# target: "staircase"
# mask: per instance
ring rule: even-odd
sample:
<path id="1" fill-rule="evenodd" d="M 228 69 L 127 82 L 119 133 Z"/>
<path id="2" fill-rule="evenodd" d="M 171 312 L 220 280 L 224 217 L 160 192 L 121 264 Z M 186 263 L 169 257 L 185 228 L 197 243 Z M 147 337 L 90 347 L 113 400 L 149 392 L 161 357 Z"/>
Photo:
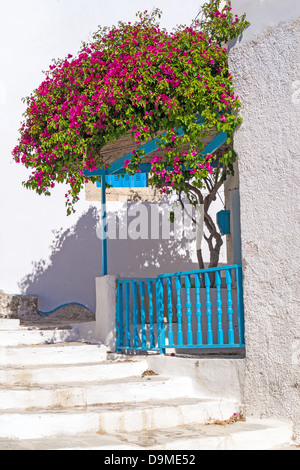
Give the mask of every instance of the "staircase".
<path id="1" fill-rule="evenodd" d="M 217 420 L 225 420 L 240 411 L 240 403 L 229 399 L 203 397 L 195 386 L 193 378 L 158 374 L 150 370 L 147 356 L 125 356 L 108 354 L 104 345 L 86 343 L 80 340 L 78 331 L 71 327 L 29 329 L 20 326 L 19 320 L 1 319 L 0 324 L 0 450 L 47 450 L 104 449 L 108 450 L 183 449 L 227 449 L 248 448 L 256 445 L 266 445 L 271 448 L 286 442 L 290 435 L 290 427 L 283 423 L 271 423 L 240 422 L 226 426 L 206 425 Z M 151 364 L 156 364 L 153 356 Z"/>

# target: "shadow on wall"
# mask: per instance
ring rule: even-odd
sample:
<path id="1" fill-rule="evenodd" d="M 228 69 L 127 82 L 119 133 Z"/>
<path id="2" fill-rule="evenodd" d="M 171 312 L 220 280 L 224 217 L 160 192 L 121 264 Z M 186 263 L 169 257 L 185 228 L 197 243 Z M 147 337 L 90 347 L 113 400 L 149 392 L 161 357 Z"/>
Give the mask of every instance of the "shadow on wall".
<path id="1" fill-rule="evenodd" d="M 76 302 L 84 305 L 94 313 L 96 308 L 95 278 L 101 276 L 101 241 L 98 236 L 99 232 L 99 212 L 94 206 L 85 212 L 73 227 L 64 231 L 55 231 L 49 259 L 42 259 L 33 264 L 32 272 L 22 279 L 19 285 L 22 293 L 27 295 L 34 294 L 39 296 L 39 310 L 47 312 L 63 304 Z M 197 269 L 197 265 L 191 261 L 191 255 L 190 244 L 184 239 L 174 239 L 171 234 L 170 239 L 134 239 L 128 237 L 124 239 L 108 239 L 108 274 L 115 274 L 121 277 L 154 277 L 159 274 L 190 269 Z M 118 212 L 116 228 L 119 234 L 120 226 L 124 226 L 125 215 L 126 211 Z M 108 225 L 116 220 L 115 213 L 108 211 Z M 151 222 L 150 217 L 148 227 L 150 232 Z"/>
<path id="2" fill-rule="evenodd" d="M 33 263 L 32 272 L 20 281 L 20 288 L 23 294 L 36 294 L 39 298 L 39 310 L 45 311 L 49 311 L 63 304 L 71 302 L 76 302 L 84 304 L 93 312 L 95 311 L 95 277 L 98 276 L 101 269 L 101 246 L 96 235 L 97 217 L 97 213 L 95 209 L 91 208 L 79 219 L 74 227 L 66 230 L 54 231 L 54 239 L 50 247 L 51 253 L 49 259 L 43 259 Z"/>

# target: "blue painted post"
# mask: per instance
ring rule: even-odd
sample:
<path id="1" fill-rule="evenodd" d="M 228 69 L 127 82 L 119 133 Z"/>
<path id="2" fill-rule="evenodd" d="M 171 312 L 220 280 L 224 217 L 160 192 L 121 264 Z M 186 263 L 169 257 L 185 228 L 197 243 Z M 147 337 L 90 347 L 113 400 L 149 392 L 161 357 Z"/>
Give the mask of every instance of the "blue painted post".
<path id="1" fill-rule="evenodd" d="M 231 289 L 232 281 L 230 270 L 226 270 L 226 275 L 227 295 L 227 307 L 229 325 L 228 326 L 228 343 L 232 345 L 233 345 L 235 341 L 234 339 L 233 318 L 233 312 L 232 305 L 233 305 Z"/>
<path id="2" fill-rule="evenodd" d="M 156 321 L 157 329 L 156 334 L 157 332 L 158 349 L 160 346 L 160 324 L 159 320 L 160 310 L 159 285 L 159 280 L 158 278 L 155 282 L 154 286 L 155 292 L 156 313 Z"/>
<path id="3" fill-rule="evenodd" d="M 124 345 L 123 344 L 123 287 L 122 283 L 118 282 L 117 285 L 117 295 L 116 316 L 116 321 L 117 341 L 117 348 L 119 348 Z"/>
<path id="4" fill-rule="evenodd" d="M 141 314 L 142 334 L 142 347 L 145 348 L 146 348 L 147 344 L 146 329 L 145 322 L 146 324 L 145 311 L 145 285 L 143 281 L 141 281 L 140 283 L 140 287 L 141 307 Z"/>
<path id="5" fill-rule="evenodd" d="M 158 346 L 160 350 L 161 354 L 165 354 L 165 336 L 164 319 L 163 286 L 163 279 L 159 278 L 158 277 L 156 284 L 157 309 L 157 313 L 158 333 Z"/>
<path id="6" fill-rule="evenodd" d="M 186 297 L 186 305 L 187 325 L 187 345 L 193 345 L 193 335 L 191 321 L 192 314 L 191 307 L 191 301 L 190 292 L 191 286 L 190 277 L 189 275 L 185 275 L 185 279 Z"/>
<path id="7" fill-rule="evenodd" d="M 126 282 L 125 285 L 125 309 L 126 329 L 126 347 L 130 347 L 131 338 L 130 329 L 130 305 L 129 301 L 130 293 L 130 286 L 128 282 Z"/>
<path id="8" fill-rule="evenodd" d="M 223 346 L 224 342 L 223 336 L 222 315 L 222 310 L 221 289 L 221 280 L 220 271 L 216 271 L 215 275 L 215 279 L 217 294 L 216 306 L 217 306 L 218 327 L 217 332 L 218 344 Z"/>
<path id="9" fill-rule="evenodd" d="M 238 315 L 239 327 L 239 342 L 240 346 L 245 344 L 244 331 L 244 312 L 243 291 L 243 284 L 242 271 L 242 267 L 240 266 L 236 268 L 237 290 Z"/>
<path id="10" fill-rule="evenodd" d="M 106 200 L 106 187 L 105 174 L 101 174 L 101 211 L 102 233 L 102 276 L 108 275 L 107 274 L 107 223 Z"/>
<path id="11" fill-rule="evenodd" d="M 202 345 L 203 341 L 202 337 L 201 318 L 201 308 L 200 289 L 200 276 L 199 274 L 195 274 L 195 278 L 196 298 L 196 308 L 197 328 L 197 345 Z"/>
<path id="12" fill-rule="evenodd" d="M 178 330 L 177 339 L 178 345 L 183 345 L 183 341 L 182 324 L 182 315 L 181 296 L 181 280 L 180 276 L 176 276 L 176 281 L 177 301 L 177 312 Z"/>
<path id="13" fill-rule="evenodd" d="M 212 313 L 211 309 L 210 288 L 210 278 L 209 273 L 205 273 L 205 277 L 206 297 L 206 305 L 207 325 L 207 344 L 212 346 L 213 342 L 213 336 L 211 320 Z"/>
<path id="14" fill-rule="evenodd" d="M 148 280 L 147 282 L 148 286 L 149 306 L 149 313 L 150 333 L 150 347 L 153 348 L 155 347 L 155 338 L 153 325 L 154 321 L 153 310 L 154 312 L 153 305 L 153 286 L 152 281 Z"/>
<path id="15" fill-rule="evenodd" d="M 174 344 L 173 335 L 173 329 L 172 320 L 173 314 L 172 295 L 172 278 L 168 276 L 167 281 L 168 303 L 168 333 L 169 345 L 173 345 Z"/>
<path id="16" fill-rule="evenodd" d="M 133 315 L 134 335 L 134 347 L 138 347 L 139 345 L 138 326 L 138 320 L 137 315 L 138 317 L 137 298 L 137 282 L 133 281 L 132 284 L 133 305 Z"/>

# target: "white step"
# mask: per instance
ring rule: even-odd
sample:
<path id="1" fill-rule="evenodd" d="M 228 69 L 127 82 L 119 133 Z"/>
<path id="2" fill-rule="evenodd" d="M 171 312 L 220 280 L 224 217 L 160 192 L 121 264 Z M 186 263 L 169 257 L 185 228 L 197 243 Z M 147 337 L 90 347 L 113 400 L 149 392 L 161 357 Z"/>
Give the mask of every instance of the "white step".
<path id="1" fill-rule="evenodd" d="M 106 360 L 107 354 L 107 348 L 103 345 L 86 344 L 81 342 L 71 343 L 55 344 L 42 344 L 37 346 L 3 347 L 0 348 L 0 368 L 9 366 L 13 367 L 17 365 L 25 367 L 35 365 L 42 366 L 55 364 L 58 366 L 68 364 L 81 364 L 98 363 Z"/>
<path id="2" fill-rule="evenodd" d="M 176 435 L 175 429 L 171 429 L 164 435 L 161 431 L 155 432 L 155 441 L 151 443 L 151 448 L 155 450 L 159 449 L 169 450 L 171 449 L 182 450 L 271 450 L 278 446 L 283 446 L 287 448 L 291 442 L 291 425 L 284 422 L 272 420 L 247 419 L 246 422 L 238 422 L 231 425 L 204 425 L 187 427 L 183 429 Z M 146 443 L 146 438 L 143 442 Z"/>
<path id="3" fill-rule="evenodd" d="M 20 329 L 20 320 L 16 319 L 6 319 L 0 318 L 0 331 L 15 331 Z"/>
<path id="4" fill-rule="evenodd" d="M 6 347 L 10 347 L 24 345 L 32 345 L 48 343 L 49 344 L 54 343 L 75 341 L 79 339 L 79 333 L 77 329 L 49 329 L 41 330 L 37 329 L 33 330 L 22 330 L 14 331 L 10 330 L 6 331 L 0 330 L 0 344 L 1 348 Z"/>
<path id="5" fill-rule="evenodd" d="M 116 436 L 106 435 L 101 435 L 94 433 L 84 433 L 72 436 L 61 436 L 52 438 L 30 439 L 0 439 L 0 449 L 4 451 L 7 450 L 61 450 L 108 450 L 135 450 L 139 451 L 142 450 L 141 446 L 133 444 L 126 443 L 126 434 L 123 440 Z"/>
<path id="6" fill-rule="evenodd" d="M 84 433 L 73 436 L 60 436 L 56 438 L 50 438 L 23 440 L 0 439 L 0 450 L 7 450 L 127 450 L 148 451 L 140 455 L 134 453 L 130 456 L 138 457 L 153 465 L 158 462 L 156 453 L 150 451 L 169 450 L 186 451 L 181 454 L 189 455 L 188 462 L 192 464 L 192 453 L 187 451 L 204 450 L 297 450 L 297 446 L 290 439 L 290 428 L 285 423 L 267 420 L 248 420 L 244 422 L 239 422 L 232 425 L 222 426 L 208 425 L 192 425 L 170 428 L 166 431 L 162 430 L 149 431 L 136 433 L 121 433 L 117 435 L 107 435 L 92 433 Z M 201 454 L 195 454 L 195 464 L 201 463 L 196 459 L 202 458 Z M 107 457 L 113 458 L 113 453 L 107 453 Z M 123 456 L 117 453 L 114 458 Z"/>
<path id="7" fill-rule="evenodd" d="M 95 382 L 89 382 L 85 384 L 71 383 L 59 386 L 50 384 L 42 386 L 33 385 L 30 387 L 19 386 L 9 387 L 3 384 L 0 388 L 0 413 L 6 410 L 14 409 L 25 410 L 44 409 L 42 410 L 51 409 L 81 407 L 93 405 L 101 405 L 111 403 L 116 403 L 121 404 L 125 403 L 150 401 L 155 397 L 167 397 L 171 399 L 187 396 L 187 390 L 192 390 L 192 384 L 187 383 L 188 379 L 184 378 L 179 378 L 173 379 L 156 376 L 149 380 L 145 377 L 126 377 L 125 379 L 109 380 L 103 381 L 99 383 Z"/>
<path id="8" fill-rule="evenodd" d="M 212 450 L 223 449 L 269 449 L 288 441 L 291 435 L 290 426 L 282 423 L 264 424 L 246 422 L 227 426 L 203 425 L 209 420 L 225 420 L 240 411 L 239 399 L 204 398 L 199 396 L 199 388 L 194 388 L 194 379 L 185 370 L 174 372 L 165 377 L 159 369 L 164 365 L 140 356 L 108 355 L 106 346 L 78 341 L 78 331 L 70 328 L 60 329 L 26 330 L 20 328 L 19 322 L 4 320 L 0 325 L 0 449 L 45 449 L 49 450 L 102 449 L 147 449 L 159 450 L 202 449 Z M 142 375 L 149 367 L 162 375 Z M 206 380 L 206 375 L 200 374 L 195 381 Z M 178 368 L 178 362 L 172 361 L 172 370 Z M 200 365 L 192 363 L 192 369 Z"/>
<path id="9" fill-rule="evenodd" d="M 181 426 L 198 423 L 205 423 L 209 418 L 220 419 L 227 419 L 234 413 L 238 411 L 236 403 L 219 400 L 204 400 L 189 398 L 182 398 L 173 400 L 159 401 L 149 401 L 140 403 L 120 404 L 112 404 L 80 408 L 75 408 L 71 410 L 31 411 L 19 411 L 13 410 L 0 413 L 0 438 L 19 439 L 33 439 L 60 436 L 71 436 L 80 433 L 102 433 L 107 434 L 139 432 L 160 429 L 166 429 L 170 427 Z"/>
<path id="10" fill-rule="evenodd" d="M 148 364 L 146 360 L 114 362 L 100 362 L 106 359 L 105 349 L 99 354 L 99 347 L 85 345 L 78 353 L 78 348 L 73 350 L 72 356 L 67 359 L 68 361 L 72 360 L 75 364 L 60 364 L 57 368 L 57 364 L 41 365 L 42 356 L 34 357 L 39 361 L 39 365 L 34 365 L 20 366 L 18 362 L 12 366 L 2 366 L 0 369 L 0 385 L 20 385 L 24 386 L 34 384 L 34 385 L 57 384 L 66 384 L 74 382 L 85 383 L 92 381 L 102 381 L 108 377 L 112 380 L 116 379 L 120 380 L 132 376 L 141 376 L 148 368 Z M 94 353 L 96 353 L 97 362 L 80 364 L 79 360 L 92 362 Z M 51 362 L 58 355 L 56 354 L 51 356 Z M 27 356 L 27 360 L 34 361 Z"/>

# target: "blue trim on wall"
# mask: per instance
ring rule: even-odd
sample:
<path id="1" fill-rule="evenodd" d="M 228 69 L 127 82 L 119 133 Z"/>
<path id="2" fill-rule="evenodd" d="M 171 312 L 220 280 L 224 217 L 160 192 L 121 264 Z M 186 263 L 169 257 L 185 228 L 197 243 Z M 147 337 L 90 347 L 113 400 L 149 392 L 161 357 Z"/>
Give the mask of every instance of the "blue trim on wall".
<path id="1" fill-rule="evenodd" d="M 52 310 L 48 312 L 43 312 L 38 310 L 38 314 L 43 315 L 49 315 L 52 313 L 54 313 L 60 309 L 67 306 L 71 305 L 75 305 L 83 307 L 91 311 L 86 305 L 80 303 L 74 302 L 70 302 L 61 305 Z M 4 295 L 17 296 L 22 296 L 22 297 L 35 295 L 37 294 L 23 294 L 17 293 L 19 294 L 13 293 L 8 293 L 4 291 L 2 291 Z"/>
<path id="2" fill-rule="evenodd" d="M 38 311 L 39 314 L 43 316 L 46 316 L 51 314 L 54 313 L 62 308 L 67 307 L 65 306 L 75 305 L 83 307 L 89 310 L 90 312 L 90 309 L 84 305 L 76 302 L 72 302 L 64 304 L 63 304 L 48 312 L 46 312 Z"/>
<path id="3" fill-rule="evenodd" d="M 106 183 L 110 185 L 115 188 L 118 187 L 124 187 L 129 188 L 133 187 L 136 188 L 147 187 L 148 185 L 148 180 L 147 173 L 136 173 L 135 175 L 131 175 L 127 174 L 124 173 L 124 176 L 118 175 L 106 175 L 105 177 Z M 99 180 L 97 183 L 97 187 L 99 188 L 101 187 L 101 183 Z"/>

